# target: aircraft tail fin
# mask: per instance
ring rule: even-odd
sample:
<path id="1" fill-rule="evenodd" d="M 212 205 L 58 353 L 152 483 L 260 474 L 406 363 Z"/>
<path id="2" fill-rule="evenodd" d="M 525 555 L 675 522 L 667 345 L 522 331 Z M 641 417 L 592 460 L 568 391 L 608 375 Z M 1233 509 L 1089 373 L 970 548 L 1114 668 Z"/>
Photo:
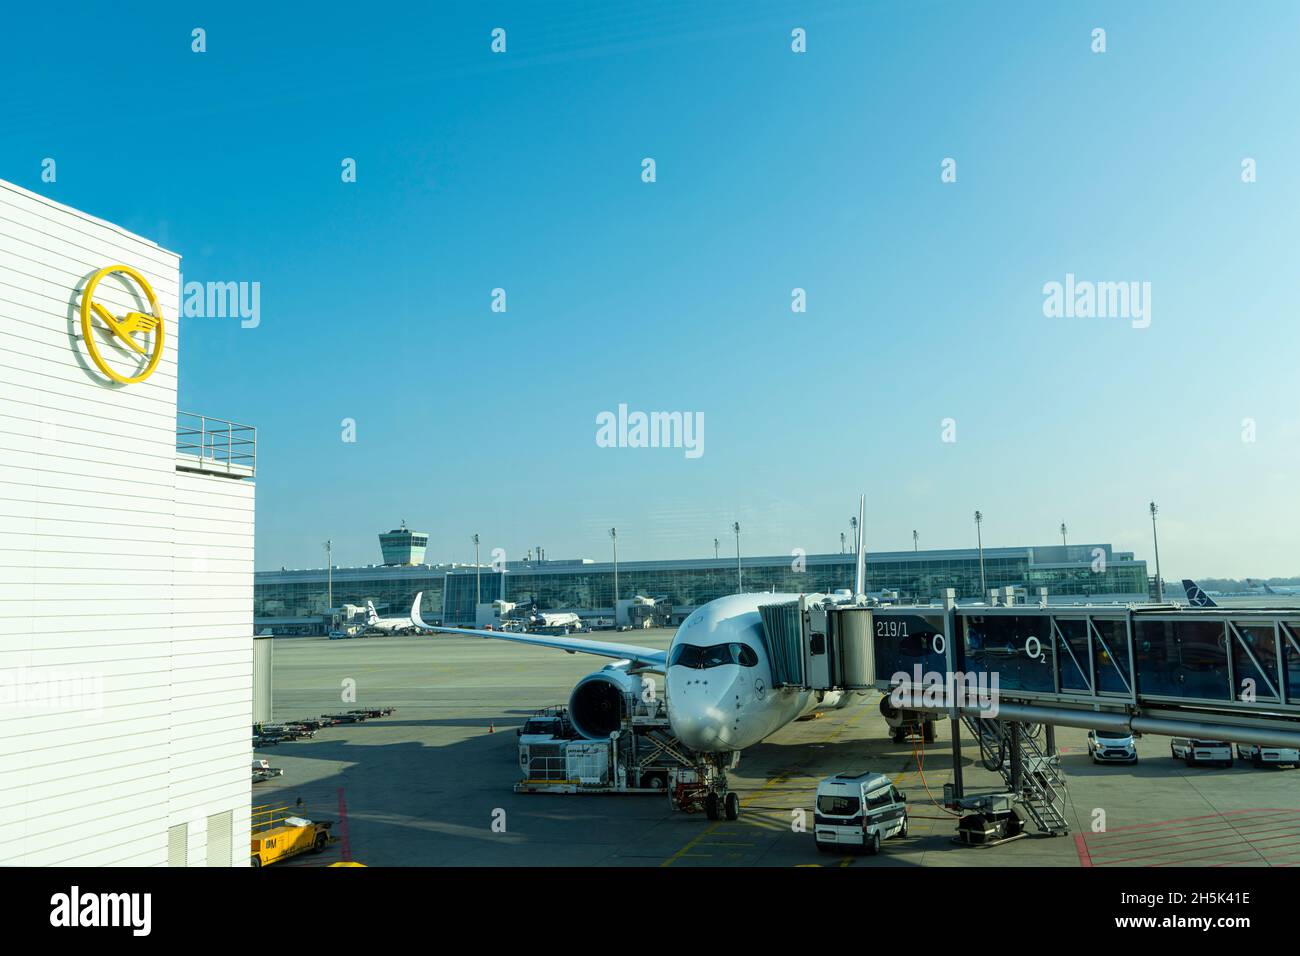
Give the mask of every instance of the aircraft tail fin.
<path id="1" fill-rule="evenodd" d="M 1218 606 L 1194 581 L 1187 579 L 1183 579 L 1182 584 L 1189 602 L 1192 607 L 1204 608 L 1213 608 Z"/>
<path id="2" fill-rule="evenodd" d="M 1279 592 L 1274 591 L 1265 581 L 1262 584 L 1264 590 L 1266 594 L 1275 595 Z"/>
<path id="3" fill-rule="evenodd" d="M 373 601 L 368 599 L 366 602 L 366 621 L 368 625 L 373 625 L 378 622 L 379 617 L 373 603 Z"/>

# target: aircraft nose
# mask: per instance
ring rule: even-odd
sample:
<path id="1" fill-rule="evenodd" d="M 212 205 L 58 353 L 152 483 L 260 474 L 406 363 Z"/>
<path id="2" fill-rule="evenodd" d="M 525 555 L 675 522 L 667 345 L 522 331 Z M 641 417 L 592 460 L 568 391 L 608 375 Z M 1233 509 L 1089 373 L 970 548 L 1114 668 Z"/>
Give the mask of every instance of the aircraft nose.
<path id="1" fill-rule="evenodd" d="M 700 752 L 714 752 L 735 749 L 733 727 L 738 718 L 738 703 L 733 686 L 735 676 L 718 673 L 729 668 L 719 668 L 701 670 L 674 667 L 668 676 L 667 689 L 669 708 L 673 731 L 685 746 Z"/>

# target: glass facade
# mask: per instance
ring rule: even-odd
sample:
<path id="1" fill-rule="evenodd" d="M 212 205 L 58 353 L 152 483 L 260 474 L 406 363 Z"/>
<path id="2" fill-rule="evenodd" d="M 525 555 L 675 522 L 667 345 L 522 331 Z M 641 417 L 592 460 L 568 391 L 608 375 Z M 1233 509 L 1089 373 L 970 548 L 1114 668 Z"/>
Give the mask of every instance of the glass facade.
<path id="1" fill-rule="evenodd" d="M 376 568 L 335 570 L 333 580 L 333 608 L 340 608 L 346 604 L 361 605 L 372 599 L 382 617 L 406 616 L 416 593 L 424 591 L 420 612 L 430 623 L 441 616 L 443 600 L 444 574 L 441 570 L 425 568 Z M 323 568 L 318 571 L 259 572 L 255 576 L 255 630 L 270 628 L 276 633 L 324 633 L 324 620 L 330 610 L 327 573 Z"/>
<path id="2" fill-rule="evenodd" d="M 1148 592 L 1146 565 L 1105 545 L 1070 547 L 984 549 L 983 576 L 988 588 L 1025 587 L 1031 603 L 1042 586 L 1055 598 L 1145 600 Z M 417 592 L 425 591 L 421 610 L 426 620 L 468 625 L 475 620 L 476 577 L 473 567 L 416 566 L 334 569 L 333 607 L 373 600 L 384 616 L 404 615 Z M 504 573 L 504 598 L 517 604 L 535 602 L 540 609 L 610 615 L 615 590 L 612 564 L 577 561 L 512 562 Z M 945 588 L 954 588 L 959 598 L 981 597 L 980 555 L 973 549 L 882 553 L 868 555 L 865 588 L 869 592 L 893 590 L 906 602 L 939 600 Z M 618 569 L 619 598 L 642 595 L 668 601 L 678 618 L 698 606 L 738 590 L 736 561 L 725 558 L 650 562 L 620 562 Z M 257 628 L 308 628 L 328 612 L 326 572 L 322 570 L 258 572 L 255 587 L 255 615 Z M 828 592 L 852 587 L 855 561 L 852 554 L 829 554 L 796 559 L 784 556 L 742 559 L 742 590 L 793 593 Z M 480 577 L 482 601 L 489 603 L 502 595 L 502 573 L 484 566 Z M 1035 560 L 1037 551 L 1051 561 Z M 1093 557 L 1100 548 L 1106 560 Z"/>

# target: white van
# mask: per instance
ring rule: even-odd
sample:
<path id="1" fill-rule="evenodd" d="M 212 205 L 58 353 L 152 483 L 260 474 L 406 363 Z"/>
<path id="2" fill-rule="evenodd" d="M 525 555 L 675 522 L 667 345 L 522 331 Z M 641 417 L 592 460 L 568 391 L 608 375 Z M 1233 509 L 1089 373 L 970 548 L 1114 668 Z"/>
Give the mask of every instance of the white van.
<path id="1" fill-rule="evenodd" d="M 1266 765 L 1289 765 L 1300 768 L 1300 749 L 1246 744 L 1239 743 L 1237 747 L 1238 758 L 1249 759 L 1256 768 Z"/>
<path id="2" fill-rule="evenodd" d="M 1173 737 L 1171 741 L 1171 758 L 1184 760 L 1189 767 L 1197 763 L 1219 763 L 1228 768 L 1233 765 L 1233 754 L 1231 744 L 1225 741 L 1219 741 Z"/>
<path id="3" fill-rule="evenodd" d="M 865 847 L 869 853 L 878 853 L 883 840 L 893 836 L 907 837 L 909 827 L 906 797 L 894 787 L 888 777 L 879 773 L 864 772 L 860 774 L 841 773 L 822 780 L 817 789 L 814 832 L 818 850 L 830 851 L 843 846 Z"/>

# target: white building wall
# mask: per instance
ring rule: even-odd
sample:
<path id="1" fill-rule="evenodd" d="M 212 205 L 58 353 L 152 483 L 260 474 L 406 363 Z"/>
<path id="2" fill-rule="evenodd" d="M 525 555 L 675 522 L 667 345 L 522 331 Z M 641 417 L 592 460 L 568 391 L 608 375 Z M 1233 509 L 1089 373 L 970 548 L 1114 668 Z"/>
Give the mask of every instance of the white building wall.
<path id="1" fill-rule="evenodd" d="M 139 237 L 0 180 L 0 864 L 161 865 L 167 861 L 167 826 L 183 820 L 190 828 L 188 863 L 203 864 L 206 816 L 229 809 L 234 812 L 233 847 L 248 845 L 253 483 L 177 472 L 175 452 L 179 257 Z M 139 269 L 154 288 L 168 325 L 164 356 L 151 378 L 131 385 L 110 384 L 90 361 L 80 340 L 79 289 L 94 271 L 119 262 Z M 30 699 L 37 680 L 75 677 L 83 693 L 63 696 L 55 703 Z M 140 307 L 126 289 L 106 280 L 95 297 L 121 314 Z"/>

